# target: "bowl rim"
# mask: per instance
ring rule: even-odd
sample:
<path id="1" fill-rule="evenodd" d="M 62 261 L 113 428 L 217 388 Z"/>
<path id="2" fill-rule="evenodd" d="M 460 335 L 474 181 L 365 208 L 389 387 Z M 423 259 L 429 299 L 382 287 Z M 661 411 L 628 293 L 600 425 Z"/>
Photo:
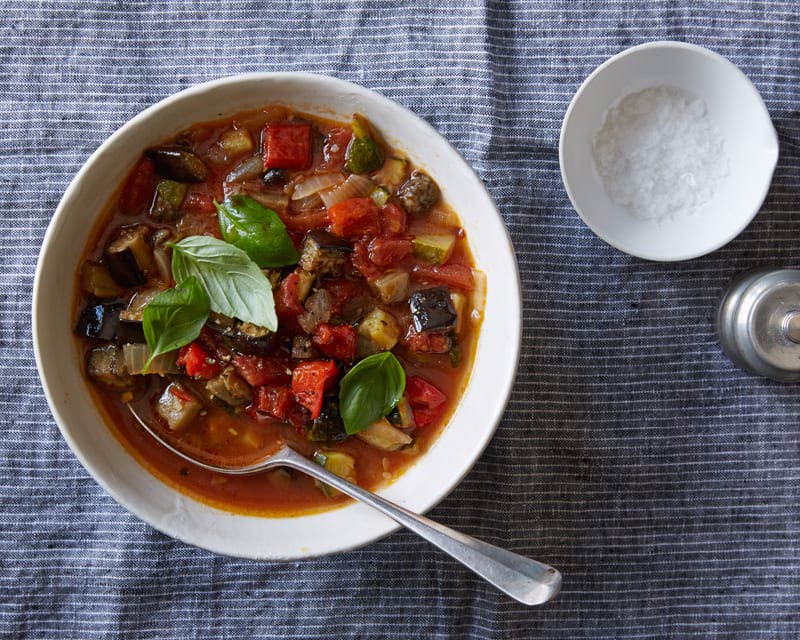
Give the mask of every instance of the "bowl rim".
<path id="1" fill-rule="evenodd" d="M 610 57 L 594 69 L 581 84 L 568 105 L 562 123 L 559 139 L 559 163 L 563 186 L 573 207 L 583 221 L 596 236 L 611 246 L 632 256 L 657 262 L 675 262 L 688 260 L 703 256 L 713 252 L 735 239 L 753 220 L 760 210 L 772 184 L 772 178 L 779 159 L 779 139 L 762 96 L 749 77 L 735 64 L 720 54 L 703 46 L 680 41 L 659 40 L 644 43 L 630 47 Z M 705 249 L 667 257 L 636 249 L 603 233 L 584 213 L 578 204 L 571 188 L 564 161 L 564 147 L 565 133 L 569 125 L 572 113 L 585 90 L 594 79 L 608 68 L 626 57 L 651 49 L 656 48 L 685 50 L 709 58 L 733 70 L 735 74 L 754 95 L 759 108 L 770 127 L 772 142 L 775 149 L 774 159 L 769 172 L 769 177 L 762 188 L 758 203 L 750 215 L 745 217 L 740 225 L 732 232 L 711 244 Z"/>
<path id="2" fill-rule="evenodd" d="M 473 468 L 493 437 L 507 408 L 519 367 L 523 326 L 521 282 L 516 254 L 509 230 L 484 182 L 453 144 L 424 119 L 403 105 L 369 88 L 330 75 L 305 72 L 252 72 L 226 76 L 194 85 L 170 95 L 151 105 L 125 122 L 100 144 L 84 162 L 64 192 L 47 227 L 37 259 L 32 292 L 32 339 L 35 362 L 46 400 L 61 435 L 85 470 L 119 505 L 153 528 L 174 539 L 217 554 L 260 561 L 293 561 L 327 556 L 361 548 L 381 539 L 400 529 L 400 525 L 388 519 L 377 533 L 357 542 L 343 544 L 329 550 L 292 555 L 244 554 L 211 542 L 216 538 L 200 538 L 193 529 L 193 535 L 181 534 L 171 522 L 154 522 L 139 503 L 128 500 L 96 470 L 71 434 L 71 429 L 55 397 L 54 371 L 49 376 L 45 356 L 40 345 L 41 326 L 39 319 L 44 303 L 40 294 L 46 254 L 55 243 L 58 230 L 67 223 L 67 206 L 79 190 L 86 175 L 93 170 L 99 158 L 132 128 L 176 103 L 193 98 L 210 90 L 239 83 L 296 80 L 323 84 L 343 92 L 356 92 L 375 102 L 375 109 L 388 108 L 400 111 L 417 122 L 428 134 L 444 142 L 448 150 L 461 165 L 458 169 L 467 175 L 477 189 L 481 189 L 492 208 L 497 225 L 504 235 L 497 242 L 504 240 L 509 252 L 512 266 L 514 299 L 509 302 L 517 309 L 509 317 L 516 327 L 509 337 L 508 362 L 514 365 L 505 368 L 506 372 L 493 394 L 496 399 L 489 424 L 473 442 L 459 472 L 447 483 L 431 492 L 418 510 L 423 514 L 437 505 L 453 491 Z M 150 472 L 137 460 L 142 472 L 149 474 L 170 490 L 196 502 L 192 496 L 180 492 Z M 204 507 L 229 517 L 232 512 L 201 502 Z M 330 513 L 356 506 L 351 503 L 322 513 Z M 473 381 L 470 377 L 462 393 L 463 398 Z M 303 515 L 273 517 L 277 519 L 291 518 L 299 520 Z M 426 452 L 412 466 L 430 454 Z M 123 447 L 127 456 L 132 455 Z"/>

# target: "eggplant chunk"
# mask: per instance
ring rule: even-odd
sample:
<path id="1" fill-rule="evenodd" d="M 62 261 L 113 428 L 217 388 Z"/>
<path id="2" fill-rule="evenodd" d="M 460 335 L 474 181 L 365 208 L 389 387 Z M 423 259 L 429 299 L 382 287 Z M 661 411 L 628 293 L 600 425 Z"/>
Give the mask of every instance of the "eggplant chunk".
<path id="1" fill-rule="evenodd" d="M 307 360 L 313 358 L 315 353 L 311 340 L 307 335 L 296 335 L 293 339 L 292 344 L 291 357 L 295 360 Z"/>
<path id="2" fill-rule="evenodd" d="M 337 275 L 341 272 L 342 267 L 353 250 L 352 245 L 347 241 L 336 237 L 324 230 L 312 230 L 307 233 L 303 241 L 299 265 L 307 272 L 314 273 L 318 276 Z"/>
<path id="3" fill-rule="evenodd" d="M 387 272 L 383 275 L 370 282 L 370 286 L 384 304 L 389 304 L 396 303 L 406 299 L 410 278 L 408 273 L 404 271 L 394 270 Z"/>
<path id="4" fill-rule="evenodd" d="M 408 434 L 393 426 L 386 419 L 382 419 L 356 434 L 359 439 L 374 447 L 383 451 L 396 451 L 404 448 L 412 444 L 413 440 Z"/>
<path id="5" fill-rule="evenodd" d="M 339 442 L 347 438 L 347 434 L 339 410 L 338 402 L 335 400 L 327 400 L 318 418 L 305 426 L 306 436 L 310 441 L 325 443 L 332 443 Z"/>
<path id="6" fill-rule="evenodd" d="M 153 253 L 148 241 L 149 235 L 149 228 L 145 225 L 135 225 L 137 226 L 123 228 L 115 240 L 108 244 L 105 250 L 107 265 L 112 276 L 117 283 L 125 287 L 137 286 L 145 283 L 147 279 L 147 274 L 155 268 Z"/>
<path id="7" fill-rule="evenodd" d="M 133 386 L 134 380 L 127 370 L 122 349 L 116 345 L 111 344 L 93 349 L 89 352 L 87 364 L 87 373 L 92 380 L 106 387 L 116 390 L 123 390 Z"/>
<path id="8" fill-rule="evenodd" d="M 197 416 L 202 409 L 202 405 L 179 382 L 172 382 L 163 392 L 156 404 L 156 411 L 160 417 L 164 419 L 170 429 L 177 432 L 185 430 Z"/>
<path id="9" fill-rule="evenodd" d="M 86 292 L 99 299 L 111 299 L 119 297 L 123 291 L 121 287 L 116 283 L 105 265 L 86 262 L 82 265 L 81 272 L 81 288 Z"/>
<path id="10" fill-rule="evenodd" d="M 363 338 L 368 344 L 361 345 L 361 352 L 372 353 L 380 351 L 390 351 L 396 344 L 400 337 L 401 331 L 400 327 L 393 315 L 382 309 L 376 307 L 362 319 L 357 328 L 359 338 Z"/>
<path id="11" fill-rule="evenodd" d="M 96 305 L 87 306 L 80 314 L 75 330 L 77 334 L 89 338 L 110 341 L 115 340 L 117 336 L 119 324 L 119 315 L 122 309 L 122 305 L 118 304 L 100 304 Z"/>
<path id="12" fill-rule="evenodd" d="M 444 287 L 435 287 L 418 291 L 412 294 L 409 299 L 409 305 L 415 330 L 419 333 L 432 332 L 449 332 L 455 328 L 458 316 L 453 306 L 449 290 Z"/>
<path id="13" fill-rule="evenodd" d="M 425 173 L 419 170 L 415 170 L 408 179 L 397 191 L 397 196 L 403 208 L 410 214 L 416 216 L 424 215 L 438 201 L 440 194 L 439 188 L 435 181 Z"/>
<path id="14" fill-rule="evenodd" d="M 268 355 L 275 347 L 276 335 L 265 328 L 226 317 L 213 312 L 206 326 L 217 334 L 221 339 L 224 346 L 238 353 L 257 355 Z"/>
<path id="15" fill-rule="evenodd" d="M 149 149 L 144 153 L 154 163 L 157 173 L 171 180 L 182 182 L 196 183 L 203 182 L 209 177 L 209 169 L 202 160 L 192 152 L 176 147 L 158 147 Z"/>
<path id="16" fill-rule="evenodd" d="M 230 366 L 225 368 L 221 374 L 209 380 L 206 384 L 206 389 L 212 397 L 216 398 L 233 407 L 240 406 L 249 402 L 251 397 L 251 387 L 236 371 L 234 367 Z"/>

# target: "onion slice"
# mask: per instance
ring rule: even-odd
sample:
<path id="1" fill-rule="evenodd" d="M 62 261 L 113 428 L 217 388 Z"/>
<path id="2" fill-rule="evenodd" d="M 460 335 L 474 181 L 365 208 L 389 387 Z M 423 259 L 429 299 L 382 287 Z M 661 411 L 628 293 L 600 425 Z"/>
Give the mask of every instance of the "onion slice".
<path id="1" fill-rule="evenodd" d="M 342 173 L 327 173 L 325 174 L 313 175 L 307 178 L 302 182 L 297 184 L 294 189 L 291 200 L 300 200 L 323 190 L 340 184 L 345 181 Z"/>
<path id="2" fill-rule="evenodd" d="M 340 202 L 353 198 L 365 197 L 371 193 L 375 186 L 373 182 L 368 178 L 364 176 L 356 174 L 351 174 L 343 184 L 326 191 L 319 194 L 328 209 Z"/>
<path id="3" fill-rule="evenodd" d="M 148 345 L 141 343 L 125 344 L 123 347 L 123 353 L 126 367 L 129 374 L 134 375 L 141 375 L 150 353 Z M 180 373 L 176 363 L 177 350 L 154 357 L 146 374 L 152 374 L 163 375 Z"/>

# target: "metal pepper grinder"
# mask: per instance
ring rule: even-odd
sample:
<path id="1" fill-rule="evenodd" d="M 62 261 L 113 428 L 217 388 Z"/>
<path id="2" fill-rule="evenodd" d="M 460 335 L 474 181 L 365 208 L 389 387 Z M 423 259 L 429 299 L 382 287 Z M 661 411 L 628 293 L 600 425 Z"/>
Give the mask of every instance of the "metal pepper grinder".
<path id="1" fill-rule="evenodd" d="M 731 360 L 741 368 L 762 376 L 785 382 L 800 382 L 800 271 L 791 269 L 771 269 L 763 268 L 742 273 L 733 280 L 721 300 L 717 315 L 717 330 L 722 348 Z"/>

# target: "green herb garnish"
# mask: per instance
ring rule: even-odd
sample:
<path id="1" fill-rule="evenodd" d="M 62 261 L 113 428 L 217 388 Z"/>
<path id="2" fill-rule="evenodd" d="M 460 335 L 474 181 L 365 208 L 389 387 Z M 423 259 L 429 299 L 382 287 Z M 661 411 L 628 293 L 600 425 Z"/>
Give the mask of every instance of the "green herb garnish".
<path id="1" fill-rule="evenodd" d="M 352 435 L 368 427 L 385 416 L 399 403 L 405 389 L 406 380 L 404 371 L 399 361 L 390 351 L 372 355 L 358 362 L 341 380 L 339 394 L 341 414 L 347 434 Z"/>

